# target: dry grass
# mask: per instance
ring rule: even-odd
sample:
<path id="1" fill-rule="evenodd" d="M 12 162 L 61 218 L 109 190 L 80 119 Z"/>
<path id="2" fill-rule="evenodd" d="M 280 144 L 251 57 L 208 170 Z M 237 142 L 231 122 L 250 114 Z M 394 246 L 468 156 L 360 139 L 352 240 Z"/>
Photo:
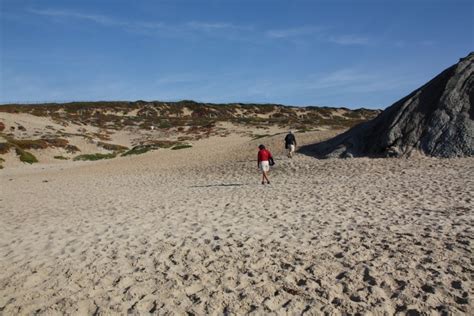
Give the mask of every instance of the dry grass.
<path id="1" fill-rule="evenodd" d="M 68 140 L 60 138 L 45 138 L 44 140 L 52 147 L 66 148 L 68 145 L 69 144 Z"/>
<path id="2" fill-rule="evenodd" d="M 325 107 L 311 107 L 301 108 L 272 104 L 222 104 L 200 103 L 188 100 L 176 102 L 143 101 L 129 102 L 77 102 L 57 104 L 52 103 L 32 105 L 14 104 L 1 105 L 0 112 L 19 113 L 28 113 L 33 115 L 50 117 L 60 124 L 65 125 L 72 123 L 95 126 L 105 129 L 119 130 L 125 127 L 137 127 L 148 130 L 152 125 L 164 129 L 182 126 L 194 126 L 209 127 L 208 125 L 218 121 L 230 121 L 245 124 L 257 125 L 264 124 L 292 125 L 304 123 L 309 128 L 314 128 L 321 124 L 320 120 L 335 120 L 335 113 L 341 110 L 345 111 L 343 119 L 350 121 L 368 120 L 378 115 L 379 111 L 363 109 L 353 110 L 342 108 L 336 109 Z M 94 135 L 104 141 L 111 140 L 105 133 Z M 269 120 L 257 116 L 271 114 Z M 136 116 L 128 115 L 132 111 L 136 111 Z M 341 126 L 341 122 L 337 121 L 337 126 Z M 345 126 L 355 124 L 347 122 Z M 184 115 L 185 111 L 190 114 Z"/>
<path id="3" fill-rule="evenodd" d="M 11 138 L 7 139 L 10 143 L 22 149 L 45 149 L 51 146 L 44 140 L 40 139 L 36 140 L 19 140 Z"/>

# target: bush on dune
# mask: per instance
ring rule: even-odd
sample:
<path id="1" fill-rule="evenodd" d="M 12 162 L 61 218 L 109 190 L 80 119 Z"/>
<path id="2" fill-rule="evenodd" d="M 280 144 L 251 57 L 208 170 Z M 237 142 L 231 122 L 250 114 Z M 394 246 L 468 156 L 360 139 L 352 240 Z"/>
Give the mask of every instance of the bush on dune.
<path id="1" fill-rule="evenodd" d="M 19 157 L 20 161 L 31 164 L 33 163 L 37 163 L 38 161 L 36 157 L 32 154 L 18 147 L 16 147 L 16 153 Z"/>
<path id="2" fill-rule="evenodd" d="M 77 161 L 93 161 L 105 159 L 110 159 L 115 158 L 117 154 L 116 153 L 104 154 L 98 153 L 94 153 L 96 154 L 85 154 L 77 156 L 72 160 Z"/>
<path id="3" fill-rule="evenodd" d="M 44 139 L 50 146 L 55 147 L 65 148 L 67 145 L 68 147 L 69 142 L 68 140 L 61 138 L 46 138 Z"/>
<path id="4" fill-rule="evenodd" d="M 193 146 L 189 144 L 179 144 L 171 148 L 173 150 L 177 150 L 181 149 L 190 148 Z"/>
<path id="5" fill-rule="evenodd" d="M 48 142 L 45 142 L 47 141 L 41 139 L 37 140 L 25 140 L 9 139 L 9 142 L 17 146 L 22 149 L 45 149 L 49 147 Z"/>
<path id="6" fill-rule="evenodd" d="M 148 146 L 136 146 L 129 150 L 127 151 L 120 156 L 126 156 L 143 154 L 147 152 L 156 149 Z M 159 148 L 155 148 L 157 149 Z"/>
<path id="7" fill-rule="evenodd" d="M 107 150 L 114 151 L 124 151 L 129 149 L 128 147 L 120 145 L 107 143 L 103 142 L 98 142 L 98 146 L 99 146 Z"/>

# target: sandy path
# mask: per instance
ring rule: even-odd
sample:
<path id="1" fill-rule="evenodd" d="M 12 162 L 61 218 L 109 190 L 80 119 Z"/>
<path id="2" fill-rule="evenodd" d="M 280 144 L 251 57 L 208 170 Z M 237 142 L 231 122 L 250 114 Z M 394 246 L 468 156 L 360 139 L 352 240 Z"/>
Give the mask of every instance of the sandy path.
<path id="1" fill-rule="evenodd" d="M 219 313 L 306 313 L 407 312 L 447 312 L 462 314 L 472 310 L 472 232 L 474 201 L 474 159 L 439 160 L 435 159 L 398 160 L 386 159 L 318 160 L 299 155 L 292 160 L 279 156 L 269 186 L 259 184 L 255 161 L 247 159 L 217 159 L 226 144 L 192 148 L 180 159 L 178 153 L 151 153 L 130 161 L 122 159 L 107 162 L 58 165 L 3 172 L 0 177 L 0 312 L 6 315 L 38 313 L 54 314 L 163 313 L 192 314 Z M 206 152 L 212 163 L 202 163 Z"/>

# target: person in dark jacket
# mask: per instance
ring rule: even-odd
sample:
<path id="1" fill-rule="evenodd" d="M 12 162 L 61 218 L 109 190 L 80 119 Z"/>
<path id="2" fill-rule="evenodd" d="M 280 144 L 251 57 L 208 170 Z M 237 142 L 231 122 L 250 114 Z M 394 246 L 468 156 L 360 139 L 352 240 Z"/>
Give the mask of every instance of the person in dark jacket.
<path id="1" fill-rule="evenodd" d="M 262 184 L 266 184 L 265 183 L 266 180 L 267 184 L 271 184 L 268 178 L 268 173 L 270 169 L 270 163 L 273 159 L 272 154 L 266 149 L 264 145 L 259 145 L 258 160 L 258 167 L 259 169 L 262 173 Z"/>
<path id="2" fill-rule="evenodd" d="M 296 146 L 296 139 L 292 131 L 289 131 L 285 138 L 285 147 L 288 151 L 288 157 L 291 158 L 293 157 Z"/>

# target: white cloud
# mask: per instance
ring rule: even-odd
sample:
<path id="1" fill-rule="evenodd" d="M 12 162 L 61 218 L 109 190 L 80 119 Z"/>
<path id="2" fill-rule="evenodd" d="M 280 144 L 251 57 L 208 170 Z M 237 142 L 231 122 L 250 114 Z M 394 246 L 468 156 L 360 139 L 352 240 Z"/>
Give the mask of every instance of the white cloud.
<path id="1" fill-rule="evenodd" d="M 140 28 L 147 29 L 161 29 L 166 27 L 166 25 L 164 23 L 160 22 L 139 22 L 131 24 L 134 25 Z"/>
<path id="2" fill-rule="evenodd" d="M 196 31 L 216 32 L 229 30 L 240 31 L 248 31 L 253 28 L 250 26 L 239 25 L 223 22 L 202 22 L 194 21 L 182 24 L 170 25 L 162 22 L 144 21 L 134 21 L 122 20 L 103 15 L 89 14 L 65 10 L 43 9 L 29 9 L 28 12 L 33 14 L 55 18 L 71 18 L 85 20 L 105 26 L 116 27 L 122 27 L 131 30 L 140 30 L 144 31 L 163 30 L 169 32 L 180 33 L 192 31 L 198 32 Z"/>
<path id="3" fill-rule="evenodd" d="M 250 30 L 253 28 L 249 26 L 236 25 L 231 23 L 218 22 L 214 23 L 204 22 L 193 21 L 186 24 L 189 27 L 196 30 Z"/>
<path id="4" fill-rule="evenodd" d="M 265 34 L 267 37 L 272 38 L 280 39 L 285 38 L 290 38 L 309 35 L 319 33 L 322 29 L 322 28 L 314 26 L 303 26 L 305 27 L 300 27 L 281 29 L 275 29 L 266 31 Z"/>
<path id="5" fill-rule="evenodd" d="M 370 42 L 368 38 L 366 37 L 359 36 L 355 35 L 343 35 L 341 36 L 332 36 L 328 38 L 329 41 L 340 45 L 368 45 Z"/>
<path id="6" fill-rule="evenodd" d="M 293 39 L 301 37 L 310 36 L 316 37 L 316 39 L 341 45 L 369 45 L 370 41 L 368 37 L 356 35 L 331 35 L 327 32 L 326 28 L 318 26 L 305 26 L 301 27 L 298 27 L 282 29 L 275 29 L 269 30 L 265 32 L 265 36 L 272 39 Z"/>
<path id="7" fill-rule="evenodd" d="M 304 89 L 317 90 L 321 90 L 328 89 L 342 93 L 370 93 L 395 90 L 400 88 L 409 87 L 419 83 L 419 79 L 412 76 L 399 74 L 395 76 L 393 70 L 384 70 L 384 72 L 352 68 L 345 68 L 319 76 L 312 76 L 313 80 L 308 80 L 308 84 L 304 85 Z M 390 76 L 386 75 L 391 72 Z"/>
<path id="8" fill-rule="evenodd" d="M 354 69 L 349 68 L 335 71 L 331 73 L 327 74 L 323 77 L 319 78 L 316 82 L 317 85 L 323 87 L 331 87 L 345 85 L 356 82 L 365 82 L 376 79 L 375 75 L 364 72 L 361 72 Z"/>
<path id="9" fill-rule="evenodd" d="M 247 40 L 251 37 L 255 39 L 263 36 L 267 38 L 277 40 L 282 39 L 293 40 L 299 38 L 311 36 L 317 40 L 330 42 L 342 45 L 368 45 L 370 42 L 367 37 L 354 35 L 328 35 L 325 27 L 310 25 L 279 29 L 273 29 L 256 31 L 254 27 L 250 25 L 241 25 L 223 21 L 218 22 L 200 21 L 193 21 L 179 24 L 169 24 L 159 21 L 137 21 L 121 19 L 104 15 L 96 14 L 91 14 L 67 10 L 47 9 L 28 9 L 29 13 L 52 18 L 73 19 L 78 19 L 95 23 L 108 27 L 118 27 L 130 31 L 149 35 L 158 34 L 169 37 L 183 37 L 202 32 L 231 40 Z"/>
<path id="10" fill-rule="evenodd" d="M 129 24 L 128 22 L 120 21 L 106 16 L 100 15 L 86 14 L 70 11 L 60 10 L 46 9 L 42 10 L 34 9 L 29 9 L 28 12 L 38 15 L 53 17 L 68 18 L 73 18 L 87 20 L 103 25 L 108 26 L 125 26 Z"/>

